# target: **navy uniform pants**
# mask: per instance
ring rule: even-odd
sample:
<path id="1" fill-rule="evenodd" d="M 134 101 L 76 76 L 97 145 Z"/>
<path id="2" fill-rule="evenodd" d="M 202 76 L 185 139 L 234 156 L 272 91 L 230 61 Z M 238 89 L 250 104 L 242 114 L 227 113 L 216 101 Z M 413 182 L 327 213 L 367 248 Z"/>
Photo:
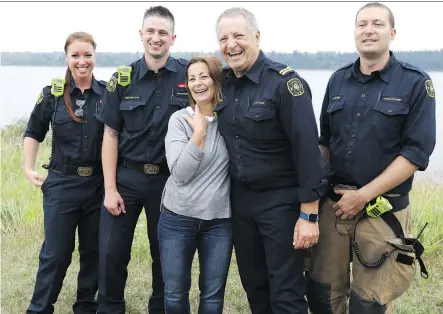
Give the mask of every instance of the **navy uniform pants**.
<path id="1" fill-rule="evenodd" d="M 73 313 L 96 313 L 98 306 L 95 300 L 95 296 L 98 288 L 98 234 L 100 215 L 100 209 L 102 201 L 102 176 L 89 177 L 67 176 L 50 171 L 42 186 L 44 218 L 44 240 L 40 252 L 38 269 L 33 296 L 26 314 L 37 313 L 54 313 L 54 306 L 61 290 L 66 272 L 71 262 L 72 253 L 75 247 L 75 234 L 78 227 L 78 234 L 80 261 L 80 269 L 78 274 L 77 295 L 73 308 Z"/>
<path id="2" fill-rule="evenodd" d="M 150 246 L 150 252 L 152 260 L 152 293 L 148 305 L 149 313 L 164 313 L 164 284 L 162 279 L 159 248 L 157 233 L 157 226 L 160 214 L 160 204 L 162 192 L 168 176 L 164 175 L 147 175 L 139 171 L 119 166 L 117 170 L 117 189 L 124 201 L 126 214 L 122 213 L 118 216 L 112 216 L 104 206 L 102 208 L 99 239 L 100 255 L 99 293 L 98 297 L 99 307 L 98 313 L 108 314 L 125 313 L 125 303 L 124 292 L 128 275 L 127 267 L 131 257 L 131 249 L 136 225 L 141 211 L 144 206 L 147 219 L 148 235 Z"/>
<path id="3" fill-rule="evenodd" d="M 300 205 L 294 199 L 295 188 L 283 188 L 265 191 L 255 191 L 245 187 L 233 180 L 231 194 L 233 233 L 234 245 L 241 281 L 246 292 L 252 314 L 308 314 L 306 299 L 305 301 L 306 285 L 303 273 L 304 255 L 303 250 L 295 250 L 293 246 L 293 239 L 294 227 L 299 216 Z"/>

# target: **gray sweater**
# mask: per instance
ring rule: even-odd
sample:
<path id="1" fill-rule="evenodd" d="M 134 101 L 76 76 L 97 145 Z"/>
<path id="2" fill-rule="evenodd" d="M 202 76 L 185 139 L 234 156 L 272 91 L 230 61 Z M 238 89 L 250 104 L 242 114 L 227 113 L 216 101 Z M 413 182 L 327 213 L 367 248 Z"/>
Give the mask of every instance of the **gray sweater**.
<path id="1" fill-rule="evenodd" d="M 209 120 L 205 137 L 203 150 L 199 149 L 190 139 L 193 133 L 192 129 L 183 117 L 191 115 L 192 109 L 185 108 L 174 113 L 169 120 L 168 131 L 165 140 L 165 146 L 167 162 L 171 174 L 167 181 L 163 192 L 162 203 L 169 210 L 181 215 L 188 216 L 204 220 L 209 220 L 219 218 L 229 218 L 231 214 L 230 209 L 230 192 L 229 159 L 225 143 L 219 132 L 217 119 Z"/>

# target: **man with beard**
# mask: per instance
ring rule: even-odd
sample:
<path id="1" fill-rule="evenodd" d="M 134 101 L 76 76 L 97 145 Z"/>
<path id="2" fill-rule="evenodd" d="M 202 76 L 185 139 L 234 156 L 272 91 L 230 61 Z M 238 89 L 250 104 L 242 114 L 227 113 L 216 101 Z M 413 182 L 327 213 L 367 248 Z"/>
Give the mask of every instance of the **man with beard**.
<path id="1" fill-rule="evenodd" d="M 420 257 L 423 247 L 411 237 L 411 212 L 409 204 L 409 196 L 415 171 L 425 171 L 436 142 L 435 93 L 430 76 L 420 69 L 396 59 L 389 46 L 396 34 L 393 12 L 384 5 L 379 3 L 368 3 L 357 12 L 355 23 L 355 44 L 360 56 L 355 62 L 347 65 L 336 71 L 329 80 L 323 103 L 320 120 L 320 144 L 325 164 L 329 163 L 329 186 L 326 199 L 320 211 L 320 240 L 312 249 L 312 268 L 309 273 L 308 296 L 310 309 L 314 314 L 347 313 L 347 299 L 350 295 L 349 310 L 351 314 L 372 314 L 391 313 L 391 302 L 403 294 L 409 287 L 415 272 L 415 259 L 419 260 L 422 276 L 428 276 Z M 352 279 L 350 284 L 350 263 L 352 259 Z"/>
<path id="2" fill-rule="evenodd" d="M 144 207 L 147 219 L 148 235 L 152 260 L 152 293 L 148 306 L 149 313 L 164 313 L 164 287 L 162 278 L 157 233 L 157 225 L 160 213 L 160 202 L 163 189 L 169 174 L 165 154 L 164 141 L 170 116 L 173 112 L 188 106 L 188 97 L 185 86 L 185 67 L 188 61 L 171 57 L 169 51 L 176 38 L 174 31 L 174 18 L 169 10 L 159 5 L 147 10 L 144 15 L 140 37 L 144 47 L 144 56 L 127 67 L 121 67 L 113 75 L 108 83 L 99 118 L 105 125 L 102 150 L 105 187 L 105 195 L 101 218 L 99 243 L 100 247 L 99 302 L 99 313 L 125 313 L 124 291 L 127 278 L 127 267 L 130 260 L 131 248 L 135 229 L 139 215 Z"/>

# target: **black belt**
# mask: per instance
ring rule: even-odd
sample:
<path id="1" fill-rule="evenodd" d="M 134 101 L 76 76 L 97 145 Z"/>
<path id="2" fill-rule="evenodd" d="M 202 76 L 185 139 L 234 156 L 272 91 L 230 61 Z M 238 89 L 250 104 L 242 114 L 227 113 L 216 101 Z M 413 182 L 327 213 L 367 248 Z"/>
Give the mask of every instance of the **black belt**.
<path id="1" fill-rule="evenodd" d="M 103 173 L 102 168 L 102 167 L 88 165 L 80 166 L 67 165 L 57 164 L 53 164 L 51 168 L 50 169 L 55 171 L 58 172 L 69 175 L 77 175 L 83 177 L 87 177 L 96 175 L 100 175 Z"/>
<path id="2" fill-rule="evenodd" d="M 132 161 L 128 159 L 123 159 L 119 162 L 123 167 L 130 168 L 144 173 L 150 175 L 156 175 L 160 174 L 165 175 L 170 175 L 169 169 L 166 163 L 164 164 L 146 164 L 133 161 Z"/>
<path id="3" fill-rule="evenodd" d="M 393 196 L 387 196 L 383 195 L 383 197 L 387 199 L 389 201 L 393 208 L 390 212 L 394 212 L 402 210 L 406 208 L 409 204 L 409 194 L 401 194 L 403 195 Z M 343 195 L 336 194 L 334 191 L 332 186 L 329 186 L 327 190 L 326 196 L 335 202 L 338 202 L 342 196 Z"/>

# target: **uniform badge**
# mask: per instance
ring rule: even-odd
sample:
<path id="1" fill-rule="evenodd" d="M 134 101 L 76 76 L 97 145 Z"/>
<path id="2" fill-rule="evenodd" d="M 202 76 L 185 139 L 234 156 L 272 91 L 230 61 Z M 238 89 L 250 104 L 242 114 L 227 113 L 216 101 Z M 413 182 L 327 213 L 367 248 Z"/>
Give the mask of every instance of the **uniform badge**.
<path id="1" fill-rule="evenodd" d="M 425 83 L 426 90 L 429 97 L 434 98 L 435 98 L 435 90 L 433 86 L 433 84 L 431 80 L 426 80 Z"/>
<path id="2" fill-rule="evenodd" d="M 113 75 L 108 82 L 106 88 L 109 92 L 114 92 L 117 84 L 117 80 Z"/>
<path id="3" fill-rule="evenodd" d="M 298 78 L 292 78 L 287 82 L 288 90 L 293 96 L 301 96 L 304 92 L 303 86 L 301 82 Z"/>
<path id="4" fill-rule="evenodd" d="M 36 103 L 37 105 L 41 103 L 44 97 L 44 94 L 42 89 L 39 95 Z"/>

